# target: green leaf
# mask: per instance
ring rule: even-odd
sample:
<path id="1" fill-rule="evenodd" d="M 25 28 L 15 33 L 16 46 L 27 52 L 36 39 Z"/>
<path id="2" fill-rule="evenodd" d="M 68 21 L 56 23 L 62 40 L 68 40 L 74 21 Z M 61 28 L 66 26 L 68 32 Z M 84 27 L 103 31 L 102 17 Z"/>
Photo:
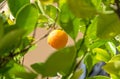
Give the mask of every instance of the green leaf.
<path id="1" fill-rule="evenodd" d="M 111 79 L 109 77 L 103 76 L 95 76 L 87 78 L 88 79 Z"/>
<path id="2" fill-rule="evenodd" d="M 93 20 L 89 21 L 89 25 L 90 24 L 87 30 L 87 36 L 90 40 L 90 37 L 92 39 L 96 39 L 96 31 L 97 27 L 96 29 L 97 22 L 96 24 L 97 20 L 95 17 Z"/>
<path id="3" fill-rule="evenodd" d="M 91 0 L 67 0 L 70 8 L 71 10 L 77 17 L 82 18 L 86 18 L 91 17 L 95 15 L 97 14 L 95 13 L 97 13 L 95 8 Z"/>
<path id="4" fill-rule="evenodd" d="M 120 61 L 113 61 L 115 62 L 110 62 L 103 66 L 103 68 L 107 73 L 117 75 L 120 77 Z"/>
<path id="5" fill-rule="evenodd" d="M 75 18 L 73 21 L 73 29 L 74 33 L 73 31 L 74 37 L 75 40 L 77 36 L 78 35 L 80 23 L 80 19 L 79 18 Z M 70 27 L 70 26 L 69 25 L 69 27 Z M 72 27 L 72 26 L 71 25 L 71 27 Z"/>
<path id="6" fill-rule="evenodd" d="M 104 45 L 106 45 L 106 47 L 111 55 L 112 56 L 116 55 L 117 51 L 116 53 L 116 47 L 113 42 L 108 42 Z"/>
<path id="7" fill-rule="evenodd" d="M 120 24 L 120 21 L 118 17 L 115 13 L 111 13 L 113 14 L 101 14 L 98 16 L 97 29 L 97 36 L 104 39 L 109 39 L 114 37 L 119 34 L 120 34 L 120 26 L 119 28 Z"/>
<path id="8" fill-rule="evenodd" d="M 0 40 L 2 38 L 4 33 L 3 22 L 2 18 L 0 16 Z"/>
<path id="9" fill-rule="evenodd" d="M 97 10 L 100 11 L 102 7 L 101 6 L 102 0 L 91 0 Z"/>
<path id="10" fill-rule="evenodd" d="M 19 72 L 15 74 L 17 77 L 24 79 L 35 79 L 37 76 L 37 74 L 31 72 L 27 73 L 29 72 Z"/>
<path id="11" fill-rule="evenodd" d="M 17 24 L 18 28 L 21 28 L 27 30 L 28 35 L 31 31 L 33 31 L 34 28 L 37 22 L 38 18 L 38 11 L 36 7 L 35 9 L 35 6 L 31 4 L 27 5 L 20 11 L 19 12 L 16 19 L 16 26 Z"/>
<path id="12" fill-rule="evenodd" d="M 120 43 L 120 34 L 116 36 L 115 39 L 117 41 Z"/>
<path id="13" fill-rule="evenodd" d="M 59 21 L 60 21 L 60 25 L 62 28 L 63 29 L 70 35 L 73 40 L 75 40 L 78 34 L 80 22 L 80 19 L 73 16 L 74 15 L 70 12 L 68 7 L 67 4 L 64 4 L 61 8 L 60 16 Z"/>
<path id="14" fill-rule="evenodd" d="M 55 20 L 56 18 L 57 13 L 58 15 L 58 11 L 57 7 L 56 7 L 52 5 L 46 5 L 45 8 L 45 13 L 50 17 Z"/>
<path id="15" fill-rule="evenodd" d="M 120 77 L 120 54 L 116 55 L 113 57 L 111 59 L 107 64 L 103 66 L 103 69 L 108 73 L 109 73 L 112 78 L 113 79 L 119 79 Z"/>
<path id="16" fill-rule="evenodd" d="M 91 52 L 87 53 L 85 58 L 84 61 L 85 64 L 87 68 L 87 72 L 88 72 L 87 74 L 88 76 L 94 66 L 98 61 L 99 60 L 95 60 L 94 57 L 93 57 Z"/>
<path id="17" fill-rule="evenodd" d="M 0 69 L 0 74 L 6 73 L 7 71 L 11 69 L 11 67 L 3 67 L 1 68 Z"/>
<path id="18" fill-rule="evenodd" d="M 112 9 L 113 11 L 113 8 L 111 8 L 110 4 L 114 4 L 115 2 L 115 0 L 102 0 L 102 1 L 104 4 L 104 8 L 102 9 L 111 10 Z"/>
<path id="19" fill-rule="evenodd" d="M 15 30 L 11 31 L 7 34 L 1 39 L 0 40 L 0 52 L 1 50 L 0 55 L 6 54 L 5 53 L 9 53 L 10 51 L 11 50 L 15 49 L 13 48 L 17 46 L 20 40 L 25 33 L 27 31 L 20 29 Z M 8 51 L 9 51 L 9 52 L 8 52 Z"/>
<path id="20" fill-rule="evenodd" d="M 24 49 L 31 44 L 32 41 L 34 41 L 34 38 L 30 37 L 24 37 L 21 41 L 19 46 L 19 50 L 23 50 Z M 29 50 L 33 47 L 35 46 L 33 44 L 32 46 Z"/>
<path id="21" fill-rule="evenodd" d="M 117 49 L 120 53 L 120 44 L 118 47 L 117 45 Z"/>
<path id="22" fill-rule="evenodd" d="M 12 31 L 15 30 L 19 29 L 19 27 L 18 29 L 16 25 L 13 25 L 9 26 L 11 25 L 7 25 L 5 26 L 4 27 L 4 34 L 7 34 Z"/>
<path id="23" fill-rule="evenodd" d="M 93 45 L 96 43 L 97 36 L 96 38 L 96 21 L 97 21 L 95 17 L 91 22 L 90 20 L 91 23 L 87 29 L 85 40 L 85 43 L 87 47 L 91 48 L 92 47 L 97 47 Z M 97 45 L 99 45 L 98 43 Z"/>
<path id="24" fill-rule="evenodd" d="M 81 69 L 77 69 L 79 70 L 76 70 L 72 77 L 69 79 L 79 79 L 80 75 L 81 76 L 83 72 Z"/>
<path id="25" fill-rule="evenodd" d="M 38 17 L 38 22 L 37 26 L 39 27 L 43 27 L 47 25 L 44 25 L 50 22 L 48 22 L 48 18 L 44 15 L 40 14 L 39 19 Z"/>
<path id="26" fill-rule="evenodd" d="M 52 4 L 54 0 L 40 0 L 40 2 L 46 5 Z"/>
<path id="27" fill-rule="evenodd" d="M 79 31 L 84 34 L 86 29 L 86 25 L 88 22 L 88 20 L 84 19 L 80 19 Z"/>
<path id="28" fill-rule="evenodd" d="M 18 64 L 13 63 L 13 67 L 7 72 L 6 77 L 11 77 L 9 78 L 13 77 L 12 78 L 13 79 L 14 76 L 15 79 L 17 78 L 28 79 L 34 79 L 38 76 L 34 73 L 32 72 L 26 72 L 25 68 L 22 66 Z"/>
<path id="29" fill-rule="evenodd" d="M 97 18 L 95 17 L 94 19 L 90 21 L 91 23 L 88 28 L 87 31 L 85 39 L 85 43 L 87 47 L 92 49 L 98 47 L 99 47 L 105 44 L 107 40 L 99 39 L 96 35 L 97 25 L 96 27 L 97 23 Z"/>
<path id="30" fill-rule="evenodd" d="M 5 0 L 0 0 L 0 3 L 3 1 Z"/>
<path id="31" fill-rule="evenodd" d="M 78 49 L 79 49 L 81 44 L 83 41 L 82 37 L 81 39 L 78 40 L 75 45 L 78 51 Z"/>
<path id="32" fill-rule="evenodd" d="M 50 56 L 45 63 L 39 64 L 33 64 L 31 67 L 37 72 L 41 74 L 45 77 L 46 76 L 56 76 L 58 72 L 59 73 L 63 75 L 63 76 L 69 74 L 71 71 L 72 66 L 75 61 L 76 52 L 74 47 L 70 47 L 62 49 L 58 51 L 57 51 Z"/>
<path id="33" fill-rule="evenodd" d="M 31 65 L 32 69 L 33 69 L 38 73 L 44 75 L 42 76 L 47 76 L 43 74 L 47 73 L 45 72 L 44 63 L 36 63 Z"/>
<path id="34" fill-rule="evenodd" d="M 120 54 L 113 56 L 109 62 L 120 61 Z"/>
<path id="35" fill-rule="evenodd" d="M 92 48 L 100 47 L 104 45 L 106 45 L 104 44 L 108 41 L 106 40 L 96 39 L 98 40 L 95 40 L 92 42 L 91 43 L 89 46 L 92 50 Z M 91 41 L 92 41 L 92 40 L 91 39 Z"/>
<path id="36" fill-rule="evenodd" d="M 97 60 L 107 62 L 109 61 L 111 57 L 109 53 L 105 50 L 100 48 L 94 48 L 93 50 L 93 54 Z"/>
<path id="37" fill-rule="evenodd" d="M 120 77 L 120 76 L 115 75 L 111 74 L 110 73 L 111 79 L 119 79 Z"/>
<path id="38" fill-rule="evenodd" d="M 8 5 L 10 9 L 10 10 L 12 13 L 15 18 L 17 13 L 17 12 L 27 4 L 31 3 L 30 2 L 30 0 L 6 0 L 8 1 Z"/>

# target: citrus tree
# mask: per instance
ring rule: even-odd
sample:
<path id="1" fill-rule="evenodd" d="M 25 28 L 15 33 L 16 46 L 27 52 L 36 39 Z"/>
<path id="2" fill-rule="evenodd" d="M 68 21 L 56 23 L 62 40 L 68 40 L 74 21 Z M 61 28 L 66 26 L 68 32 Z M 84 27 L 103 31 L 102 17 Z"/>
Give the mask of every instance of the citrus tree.
<path id="1" fill-rule="evenodd" d="M 0 0 L 0 7 L 1 9 L 6 1 L 8 5 L 8 12 L 2 11 L 0 14 L 0 79 L 36 79 L 40 74 L 44 78 L 48 79 L 49 77 L 53 77 L 57 76 L 61 79 L 78 79 L 85 71 L 86 73 L 84 79 L 120 79 L 120 54 L 119 56 L 120 48 L 120 0 L 36 0 L 32 3 L 28 0 Z M 47 28 L 48 32 L 41 38 L 38 41 L 48 37 L 48 43 L 57 50 L 51 55 L 48 58 L 44 63 L 38 62 L 31 64 L 31 67 L 34 71 L 29 70 L 21 64 L 21 59 L 37 42 L 35 39 L 36 32 L 36 28 Z M 109 75 L 105 76 L 101 75 L 91 76 L 89 75 L 96 64 L 102 62 L 104 62 L 102 69 Z M 69 36 L 74 40 L 74 45 L 68 47 L 64 45 L 66 45 Z M 78 34 L 80 33 L 84 34 L 82 38 L 77 39 Z M 86 70 L 78 66 L 82 64 L 86 65 Z M 33 35 L 29 36 L 30 33 L 33 33 Z M 10 17 L 12 14 L 12 18 Z"/>

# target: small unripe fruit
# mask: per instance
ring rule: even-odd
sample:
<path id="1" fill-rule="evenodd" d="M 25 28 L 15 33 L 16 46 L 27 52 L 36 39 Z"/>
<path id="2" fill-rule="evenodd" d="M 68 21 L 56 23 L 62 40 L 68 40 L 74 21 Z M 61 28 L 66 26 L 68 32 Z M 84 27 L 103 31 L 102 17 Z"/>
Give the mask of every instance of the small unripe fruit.
<path id="1" fill-rule="evenodd" d="M 48 36 L 47 42 L 49 42 L 47 43 L 53 47 L 53 48 L 58 49 L 65 47 L 68 41 L 68 35 L 62 30 L 53 30 Z"/>

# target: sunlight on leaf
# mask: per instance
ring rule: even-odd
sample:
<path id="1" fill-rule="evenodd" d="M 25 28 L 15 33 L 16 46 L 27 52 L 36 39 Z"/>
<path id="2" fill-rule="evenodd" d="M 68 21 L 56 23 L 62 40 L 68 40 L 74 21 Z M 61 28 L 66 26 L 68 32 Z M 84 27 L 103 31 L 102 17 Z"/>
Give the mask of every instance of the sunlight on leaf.
<path id="1" fill-rule="evenodd" d="M 101 61 L 108 62 L 110 59 L 111 58 L 109 54 L 106 50 L 99 48 L 94 48 L 93 50 L 93 54 L 95 57 L 97 59 Z"/>
<path id="2" fill-rule="evenodd" d="M 112 57 L 113 56 L 117 54 L 115 53 L 117 53 L 115 44 L 112 42 L 107 42 L 105 45 Z"/>

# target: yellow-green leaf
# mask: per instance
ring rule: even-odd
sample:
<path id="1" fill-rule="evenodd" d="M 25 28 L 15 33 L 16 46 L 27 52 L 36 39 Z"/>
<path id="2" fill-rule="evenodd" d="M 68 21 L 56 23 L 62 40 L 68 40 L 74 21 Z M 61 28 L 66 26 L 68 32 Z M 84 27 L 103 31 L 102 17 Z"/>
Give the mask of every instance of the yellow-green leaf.
<path id="1" fill-rule="evenodd" d="M 111 14 L 101 14 L 98 16 L 97 29 L 97 36 L 101 38 L 106 39 L 112 38 L 119 34 L 120 34 L 120 21 L 117 15 L 118 14 L 113 13 Z"/>
<path id="2" fill-rule="evenodd" d="M 108 62 L 110 59 L 111 58 L 109 54 L 106 50 L 99 48 L 94 48 L 93 51 L 93 53 L 96 59 L 101 61 Z"/>

